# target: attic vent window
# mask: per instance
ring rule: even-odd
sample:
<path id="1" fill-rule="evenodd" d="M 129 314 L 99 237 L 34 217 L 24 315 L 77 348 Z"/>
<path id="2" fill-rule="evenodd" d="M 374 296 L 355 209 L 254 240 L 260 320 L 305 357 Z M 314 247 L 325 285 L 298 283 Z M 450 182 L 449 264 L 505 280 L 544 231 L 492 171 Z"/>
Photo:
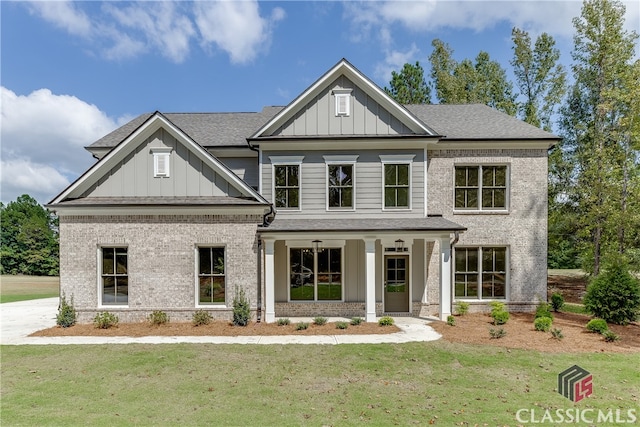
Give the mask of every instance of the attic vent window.
<path id="1" fill-rule="evenodd" d="M 337 89 L 333 91 L 335 99 L 335 116 L 350 116 L 350 111 L 351 89 Z"/>
<path id="2" fill-rule="evenodd" d="M 152 148 L 151 152 L 154 158 L 154 177 L 170 177 L 170 160 L 171 148 Z"/>

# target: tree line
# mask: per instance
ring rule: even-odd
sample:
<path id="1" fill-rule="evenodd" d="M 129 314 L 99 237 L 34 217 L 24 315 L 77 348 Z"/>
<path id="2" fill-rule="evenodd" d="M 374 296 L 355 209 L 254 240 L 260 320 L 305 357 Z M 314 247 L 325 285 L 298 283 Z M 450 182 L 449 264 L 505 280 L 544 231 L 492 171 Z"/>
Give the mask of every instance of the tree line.
<path id="1" fill-rule="evenodd" d="M 473 59 L 455 60 L 450 46 L 438 38 L 432 41 L 433 51 L 429 57 L 430 81 L 426 81 L 424 69 L 419 62 L 404 65 L 399 72 L 393 72 L 386 92 L 402 104 L 430 103 L 433 96 L 440 104 L 482 103 L 548 131 L 555 130 L 563 140 L 549 151 L 549 180 L 548 265 L 552 268 L 581 268 L 597 276 L 603 264 L 623 262 L 640 271 L 640 60 L 634 58 L 639 34 L 624 29 L 625 6 L 617 0 L 585 0 L 579 17 L 573 18 L 574 36 L 570 73 L 560 64 L 560 54 L 551 35 L 543 33 L 532 43 L 529 33 L 514 27 L 511 33 L 513 56 L 510 62 L 515 80 L 515 88 L 502 65 L 482 51 Z"/>

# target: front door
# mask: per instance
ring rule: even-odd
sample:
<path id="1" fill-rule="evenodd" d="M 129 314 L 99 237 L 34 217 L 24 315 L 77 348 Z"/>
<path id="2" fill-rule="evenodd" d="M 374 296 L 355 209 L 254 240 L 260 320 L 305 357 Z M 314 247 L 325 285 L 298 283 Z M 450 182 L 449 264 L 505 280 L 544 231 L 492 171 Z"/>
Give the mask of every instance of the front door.
<path id="1" fill-rule="evenodd" d="M 405 255 L 390 255 L 385 257 L 384 308 L 386 312 L 409 312 L 409 283 L 408 278 L 409 274 L 408 267 L 409 256 Z"/>

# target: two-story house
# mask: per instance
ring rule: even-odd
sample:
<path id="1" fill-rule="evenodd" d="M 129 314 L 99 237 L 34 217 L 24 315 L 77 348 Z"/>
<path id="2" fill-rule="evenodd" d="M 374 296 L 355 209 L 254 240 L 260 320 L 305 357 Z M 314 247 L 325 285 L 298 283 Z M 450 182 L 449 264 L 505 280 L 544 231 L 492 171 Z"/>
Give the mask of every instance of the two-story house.
<path id="1" fill-rule="evenodd" d="M 360 316 L 371 322 L 384 313 L 446 318 L 456 300 L 469 301 L 476 310 L 485 309 L 488 301 L 503 300 L 510 310 L 527 310 L 546 295 L 547 205 L 547 151 L 559 138 L 483 105 L 400 105 L 347 61 L 342 59 L 286 107 L 268 107 L 259 113 L 144 114 L 87 147 L 99 161 L 48 205 L 60 218 L 61 292 L 73 300 L 82 322 L 90 321 L 98 311 L 116 312 L 122 321 L 141 320 L 154 310 L 163 310 L 176 320 L 189 320 L 196 310 L 205 309 L 217 318 L 230 319 L 233 297 L 240 288 L 246 292 L 256 317 L 271 323 L 278 317 L 309 316 Z"/>

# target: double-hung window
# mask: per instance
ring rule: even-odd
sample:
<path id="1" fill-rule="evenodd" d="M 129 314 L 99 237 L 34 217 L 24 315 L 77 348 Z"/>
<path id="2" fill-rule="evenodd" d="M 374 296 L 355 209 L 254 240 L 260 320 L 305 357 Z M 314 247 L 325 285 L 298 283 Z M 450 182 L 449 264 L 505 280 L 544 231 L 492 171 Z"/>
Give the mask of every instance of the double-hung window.
<path id="1" fill-rule="evenodd" d="M 455 166 L 455 209 L 460 210 L 506 210 L 508 201 L 508 170 L 506 165 L 481 165 L 477 166 Z"/>
<path id="2" fill-rule="evenodd" d="M 384 209 L 411 209 L 411 163 L 414 155 L 386 155 L 380 157 L 382 161 L 383 171 L 383 203 Z"/>
<path id="3" fill-rule="evenodd" d="M 316 251 L 309 247 L 289 248 L 290 282 L 290 301 L 342 301 L 342 248 L 323 248 Z"/>
<path id="4" fill-rule="evenodd" d="M 276 208 L 282 209 L 299 210 L 301 206 L 301 169 L 302 157 L 297 157 L 291 156 L 289 157 L 271 157 L 273 168 L 273 197 Z"/>
<path id="5" fill-rule="evenodd" d="M 101 250 L 101 299 L 102 305 L 128 305 L 128 252 L 127 247 L 103 247 Z"/>
<path id="6" fill-rule="evenodd" d="M 217 304 L 225 304 L 226 282 L 225 249 L 222 247 L 200 247 L 197 249 L 198 257 L 198 304 L 204 305 Z"/>
<path id="7" fill-rule="evenodd" d="M 351 210 L 355 209 L 355 163 L 358 155 L 334 156 L 328 155 L 324 157 L 327 167 L 327 210 Z"/>
<path id="8" fill-rule="evenodd" d="M 463 299 L 467 298 L 474 299 L 505 299 L 507 283 L 507 247 L 455 247 L 455 297 Z"/>

